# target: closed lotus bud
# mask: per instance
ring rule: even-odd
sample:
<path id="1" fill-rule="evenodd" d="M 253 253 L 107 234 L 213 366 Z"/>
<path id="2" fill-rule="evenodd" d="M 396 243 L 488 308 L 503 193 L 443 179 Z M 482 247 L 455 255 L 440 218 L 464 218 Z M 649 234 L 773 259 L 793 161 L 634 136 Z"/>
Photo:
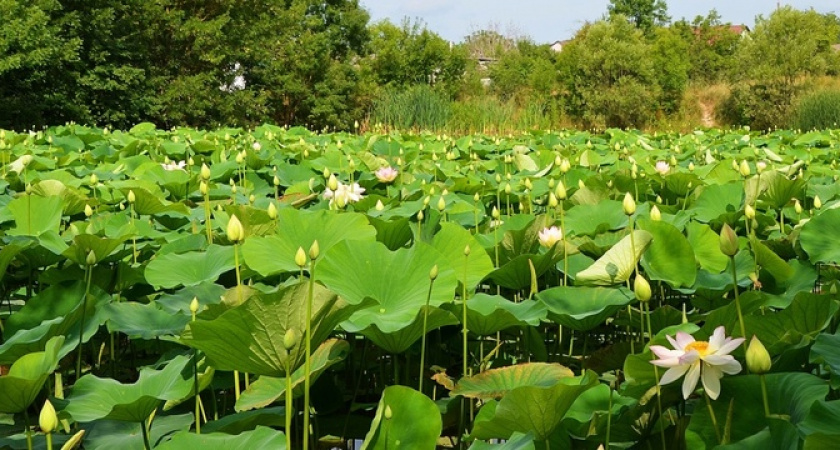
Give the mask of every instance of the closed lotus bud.
<path id="1" fill-rule="evenodd" d="M 555 185 L 556 185 L 556 181 L 553 179 L 549 179 L 549 181 L 548 185 L 549 189 L 554 189 Z"/>
<path id="2" fill-rule="evenodd" d="M 512 190 L 512 188 L 509 182 L 505 184 L 504 191 L 507 194 L 511 194 Z"/>
<path id="3" fill-rule="evenodd" d="M 96 174 L 94 173 L 93 172 L 90 176 L 90 185 L 95 186 L 98 182 L 98 178 Z"/>
<path id="4" fill-rule="evenodd" d="M 646 302 L 650 300 L 652 296 L 652 292 L 651 287 L 647 280 L 641 275 L 637 274 L 634 281 L 634 292 L 635 296 L 638 300 L 642 302 Z"/>
<path id="5" fill-rule="evenodd" d="M 309 255 L 310 259 L 315 260 L 319 257 L 320 253 L 320 249 L 319 244 L 317 240 L 314 240 L 310 247 L 309 251 Z"/>
<path id="6" fill-rule="evenodd" d="M 84 208 L 84 213 L 86 217 L 88 217 L 92 216 L 93 212 L 93 211 L 92 207 L 88 204 L 86 204 Z"/>
<path id="7" fill-rule="evenodd" d="M 495 205 L 492 209 L 491 214 L 492 218 L 498 220 L 500 217 L 500 213 L 497 207 Z"/>
<path id="8" fill-rule="evenodd" d="M 529 178 L 526 178 L 524 184 L 526 189 L 531 190 L 533 189 L 533 187 L 532 183 Z"/>
<path id="9" fill-rule="evenodd" d="M 280 180 L 278 176 L 276 175 L 275 175 L 272 180 L 273 184 L 275 187 L 280 185 Z"/>
<path id="10" fill-rule="evenodd" d="M 549 194 L 549 199 L 548 203 L 549 207 L 554 208 L 556 208 L 559 204 L 558 200 L 555 194 L 553 192 Z"/>
<path id="11" fill-rule="evenodd" d="M 636 203 L 631 194 L 627 192 L 623 201 L 623 205 L 624 213 L 629 216 L 634 214 L 636 210 Z"/>
<path id="12" fill-rule="evenodd" d="M 392 419 L 393 414 L 390 406 L 386 406 L 384 413 L 384 416 L 386 420 L 388 420 Z"/>
<path id="13" fill-rule="evenodd" d="M 429 273 L 429 276 L 430 280 L 434 281 L 438 276 L 439 270 L 437 265 L 434 265 L 431 269 Z"/>
<path id="14" fill-rule="evenodd" d="M 334 191 L 338 189 L 338 183 L 337 179 L 334 174 L 330 174 L 327 184 L 327 186 L 330 190 Z"/>
<path id="15" fill-rule="evenodd" d="M 561 181 L 559 181 L 555 189 L 555 193 L 556 197 L 560 200 L 565 200 L 567 197 L 567 192 L 564 183 Z"/>
<path id="16" fill-rule="evenodd" d="M 283 344 L 286 351 L 290 351 L 294 348 L 298 341 L 298 333 L 294 329 L 290 329 L 286 331 L 283 340 Z"/>
<path id="17" fill-rule="evenodd" d="M 307 262 L 306 254 L 303 248 L 299 247 L 295 255 L 295 263 L 301 268 L 305 267 Z"/>
<path id="18" fill-rule="evenodd" d="M 749 176 L 751 174 L 751 170 L 749 165 L 746 160 L 742 160 L 739 167 L 739 171 L 742 176 L 745 177 Z"/>
<path id="19" fill-rule="evenodd" d="M 578 182 L 578 188 L 580 189 L 584 189 L 586 188 L 585 184 L 582 179 L 579 179 Z"/>
<path id="20" fill-rule="evenodd" d="M 356 165 L 354 161 L 355 160 L 350 159 L 348 162 L 348 168 L 350 172 L 355 172 Z"/>
<path id="21" fill-rule="evenodd" d="M 200 174 L 201 178 L 205 180 L 209 180 L 211 175 L 210 169 L 207 165 L 205 162 L 200 169 Z"/>
<path id="22" fill-rule="evenodd" d="M 559 167 L 561 166 L 563 160 L 560 155 L 556 155 L 554 160 L 554 164 Z"/>
<path id="23" fill-rule="evenodd" d="M 91 266 L 95 264 L 96 264 L 97 260 L 95 252 L 92 250 L 87 254 L 86 259 L 86 264 Z"/>
<path id="24" fill-rule="evenodd" d="M 822 202 L 818 195 L 817 194 L 814 198 L 813 203 L 814 208 L 816 209 L 820 209 L 822 206 Z"/>
<path id="25" fill-rule="evenodd" d="M 208 186 L 206 182 L 202 180 L 199 184 L 199 190 L 202 195 L 207 195 L 209 191 L 208 188 Z"/>
<path id="26" fill-rule="evenodd" d="M 797 214 L 801 214 L 803 210 L 802 206 L 798 199 L 796 199 L 794 203 L 794 207 L 795 211 Z"/>
<path id="27" fill-rule="evenodd" d="M 758 161 L 756 164 L 757 173 L 761 174 L 766 168 L 767 164 L 766 162 L 762 161 Z"/>
<path id="28" fill-rule="evenodd" d="M 747 349 L 746 354 L 746 361 L 748 369 L 751 373 L 760 375 L 765 374 L 771 369 L 772 361 L 770 356 L 765 347 L 757 337 L 753 336 Z"/>
<path id="29" fill-rule="evenodd" d="M 323 176 L 325 179 L 329 179 L 329 178 L 331 174 L 330 170 L 326 167 L 325 167 L 322 172 Z"/>
<path id="30" fill-rule="evenodd" d="M 255 195 L 251 194 L 249 197 L 249 203 L 253 204 L 254 203 L 256 199 Z"/>
<path id="31" fill-rule="evenodd" d="M 467 245 L 464 250 L 464 254 L 465 256 L 469 256 L 471 252 L 470 246 L 468 245 Z"/>
<path id="32" fill-rule="evenodd" d="M 346 206 L 347 202 L 347 196 L 343 195 L 338 195 L 340 196 L 336 196 L 335 201 L 338 208 L 343 208 Z"/>
<path id="33" fill-rule="evenodd" d="M 134 192 L 132 191 L 134 190 L 129 190 L 128 194 L 127 195 L 127 199 L 130 204 L 132 204 L 136 201 L 136 197 Z"/>
<path id="34" fill-rule="evenodd" d="M 191 302 L 190 301 L 189 308 L 191 313 L 194 314 L 198 311 L 199 307 L 199 303 L 197 297 L 194 297 Z"/>
<path id="35" fill-rule="evenodd" d="M 274 203 L 270 203 L 267 210 L 269 218 L 273 220 L 277 219 L 277 209 Z"/>
<path id="36" fill-rule="evenodd" d="M 737 161 L 737 160 L 732 159 L 732 164 L 733 170 L 738 171 L 739 171 L 739 165 Z"/>
<path id="37" fill-rule="evenodd" d="M 244 160 L 244 157 L 242 152 L 238 152 L 235 158 L 235 162 L 240 165 L 243 164 Z"/>
<path id="38" fill-rule="evenodd" d="M 570 162 L 568 159 L 564 159 L 561 164 L 560 169 L 562 173 L 566 173 L 570 170 L 571 166 Z"/>
<path id="39" fill-rule="evenodd" d="M 228 223 L 226 229 L 227 238 L 231 241 L 235 243 L 244 240 L 244 230 L 242 225 L 236 215 L 231 215 Z"/>
<path id="40" fill-rule="evenodd" d="M 444 198 L 445 197 L 441 196 L 438 201 L 437 204 L 437 209 L 442 212 L 443 211 L 444 211 L 446 207 L 446 203 Z"/>
<path id="41" fill-rule="evenodd" d="M 53 406 L 49 400 L 46 400 L 45 404 L 40 413 L 39 418 L 39 426 L 43 432 L 49 434 L 56 430 L 58 423 L 58 418 L 55 410 Z"/>
<path id="42" fill-rule="evenodd" d="M 480 196 L 478 192 L 476 192 L 473 197 L 475 202 L 479 202 L 481 197 Z"/>
<path id="43" fill-rule="evenodd" d="M 416 216 L 418 221 L 423 221 L 424 219 L 424 215 L 423 210 L 418 211 L 418 212 Z"/>
<path id="44" fill-rule="evenodd" d="M 375 210 L 378 211 L 383 211 L 384 209 L 384 205 L 381 200 L 377 200 L 377 202 L 375 206 Z"/>
<path id="45" fill-rule="evenodd" d="M 745 207 L 745 214 L 746 218 L 750 220 L 754 219 L 756 215 L 756 211 L 755 210 L 751 205 L 747 204 Z"/>
<path id="46" fill-rule="evenodd" d="M 723 254 L 730 257 L 734 257 L 738 251 L 738 239 L 733 229 L 728 224 L 724 223 L 720 236 L 720 249 Z"/>
<path id="47" fill-rule="evenodd" d="M 495 177 L 495 179 L 496 183 L 500 183 L 501 181 L 501 175 L 497 173 Z"/>
<path id="48" fill-rule="evenodd" d="M 695 170 L 695 166 L 693 162 L 690 162 L 688 166 L 689 171 L 692 172 Z"/>
<path id="49" fill-rule="evenodd" d="M 657 206 L 653 205 L 650 211 L 650 219 L 654 221 L 661 221 L 661 213 Z"/>

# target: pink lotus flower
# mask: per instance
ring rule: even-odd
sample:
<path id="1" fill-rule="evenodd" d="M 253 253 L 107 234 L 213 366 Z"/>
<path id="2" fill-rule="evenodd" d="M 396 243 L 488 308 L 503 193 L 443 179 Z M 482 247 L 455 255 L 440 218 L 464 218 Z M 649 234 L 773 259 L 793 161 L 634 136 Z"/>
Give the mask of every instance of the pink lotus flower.
<path id="1" fill-rule="evenodd" d="M 654 345 L 649 348 L 659 359 L 650 362 L 655 365 L 668 368 L 658 384 L 662 385 L 668 384 L 685 375 L 682 387 L 683 396 L 686 400 L 694 391 L 701 376 L 704 389 L 711 399 L 717 399 L 720 393 L 720 381 L 724 373 L 732 375 L 739 373 L 743 366 L 729 354 L 744 342 L 744 338 L 736 338 L 726 337 L 724 327 L 719 325 L 714 331 L 708 342 L 704 341 L 697 341 L 689 334 L 679 331 L 674 338 L 666 336 L 674 349 Z"/>
<path id="2" fill-rule="evenodd" d="M 661 160 L 659 160 L 655 165 L 655 171 L 661 175 L 663 176 L 667 174 L 670 170 L 670 165 L 667 161 Z"/>
<path id="3" fill-rule="evenodd" d="M 545 247 L 550 248 L 563 239 L 563 234 L 561 229 L 555 226 L 551 226 L 550 228 L 545 228 L 537 234 L 541 245 Z"/>
<path id="4" fill-rule="evenodd" d="M 394 181 L 399 172 L 395 169 L 389 166 L 385 166 L 375 171 L 375 175 L 378 180 L 383 183 L 389 183 Z"/>

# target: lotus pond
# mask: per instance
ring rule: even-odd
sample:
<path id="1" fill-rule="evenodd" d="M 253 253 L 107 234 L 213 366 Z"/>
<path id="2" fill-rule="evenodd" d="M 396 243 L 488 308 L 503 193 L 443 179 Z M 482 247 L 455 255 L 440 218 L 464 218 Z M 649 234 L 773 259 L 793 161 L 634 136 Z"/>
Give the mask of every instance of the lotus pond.
<path id="1" fill-rule="evenodd" d="M 296 128 L 158 130 L 145 123 L 126 131 L 68 125 L 30 133 L 0 132 L 0 325 L 0 448 L 170 449 L 339 448 L 394 449 L 472 448 L 477 449 L 716 448 L 833 449 L 840 438 L 840 336 L 837 332 L 840 247 L 840 198 L 836 162 L 840 132 L 713 130 L 684 135 L 629 132 L 534 132 L 500 138 L 478 135 L 457 138 L 427 134 L 319 134 Z"/>

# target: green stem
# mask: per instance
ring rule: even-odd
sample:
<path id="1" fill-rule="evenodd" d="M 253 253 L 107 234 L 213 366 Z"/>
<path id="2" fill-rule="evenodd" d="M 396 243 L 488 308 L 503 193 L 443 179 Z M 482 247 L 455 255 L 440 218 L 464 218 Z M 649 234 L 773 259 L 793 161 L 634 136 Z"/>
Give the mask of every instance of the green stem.
<path id="1" fill-rule="evenodd" d="M 206 226 L 206 233 L 208 244 L 212 244 L 213 240 L 212 230 L 211 209 L 209 198 L 209 193 L 204 195 L 205 224 Z"/>
<path id="2" fill-rule="evenodd" d="M 656 385 L 657 397 L 657 406 L 659 418 L 660 421 L 664 420 L 661 398 L 661 387 L 659 383 L 659 379 L 658 366 L 654 365 L 654 374 L 657 381 Z M 652 345 L 654 334 L 653 336 L 650 318 L 650 311 L 649 302 L 643 302 L 644 313 L 642 314 L 643 322 L 643 335 L 644 333 L 644 317 L 647 317 L 648 332 L 649 340 L 649 345 Z M 659 427 L 661 443 L 663 449 L 667 448 L 664 431 L 664 428 L 661 426 Z"/>
<path id="3" fill-rule="evenodd" d="M 612 418 L 612 399 L 613 389 L 612 384 L 610 381 L 608 385 L 609 387 L 608 407 L 607 416 L 607 427 L 606 431 L 605 444 L 606 450 L 610 449 L 611 424 Z"/>
<path id="4" fill-rule="evenodd" d="M 310 429 L 310 394 L 311 380 L 310 376 L 311 372 L 311 347 L 312 331 L 311 326 L 315 276 L 315 268 L 316 264 L 313 259 L 310 266 L 310 275 L 306 309 L 306 326 L 304 386 L 303 434 L 304 438 L 303 447 L 304 450 L 308 450 L 309 446 Z"/>
<path id="5" fill-rule="evenodd" d="M 89 294 L 92 277 L 92 266 L 88 265 L 86 268 L 86 272 L 85 276 L 86 280 L 86 286 L 84 296 L 82 302 L 82 312 L 80 324 L 76 368 L 76 381 L 78 381 L 81 375 L 82 356 L 83 346 L 83 335 L 85 326 L 87 298 Z"/>
<path id="6" fill-rule="evenodd" d="M 30 421 L 28 410 L 26 407 L 23 412 L 24 414 L 24 421 L 26 429 L 25 431 L 27 446 L 27 450 L 32 450 L 33 446 Z"/>
<path id="7" fill-rule="evenodd" d="M 421 341 L 421 355 L 420 360 L 419 383 L 419 387 L 418 391 L 422 393 L 425 375 L 425 360 L 426 352 L 427 330 L 427 320 L 431 294 L 435 279 L 430 279 L 430 284 L 426 299 L 423 320 L 423 331 Z"/>
<path id="8" fill-rule="evenodd" d="M 194 380 L 195 402 L 195 430 L 196 434 L 201 434 L 200 429 L 201 425 L 200 406 L 200 402 L 198 374 L 198 350 L 194 350 L 193 366 L 194 372 Z"/>
<path id="9" fill-rule="evenodd" d="M 291 426 L 293 406 L 292 405 L 293 398 L 292 391 L 292 374 L 289 360 L 287 357 L 286 370 L 286 385 L 285 400 L 286 398 L 285 407 L 285 422 L 286 444 L 287 449 L 292 449 L 291 442 Z"/>
<path id="10" fill-rule="evenodd" d="M 765 375 L 761 373 L 760 377 L 760 381 L 762 392 L 763 406 L 764 404 L 765 417 L 769 417 L 770 415 L 769 403 L 766 382 Z"/>
<path id="11" fill-rule="evenodd" d="M 49 450 L 53 450 L 53 444 L 52 433 L 46 433 L 46 441 L 47 449 Z"/>
<path id="12" fill-rule="evenodd" d="M 712 406 L 710 398 L 707 393 L 704 396 L 706 400 L 707 407 L 709 412 L 711 421 L 713 425 L 717 439 L 719 443 L 723 444 L 722 438 L 720 432 L 717 421 L 715 412 Z"/>
<path id="13" fill-rule="evenodd" d="M 733 284 L 735 299 L 736 309 L 740 326 L 741 336 L 745 338 L 744 345 L 745 351 L 747 346 L 746 341 L 746 334 L 743 316 L 741 307 L 740 303 L 738 287 L 737 280 L 737 270 L 734 255 L 730 259 L 732 267 Z"/>
<path id="14" fill-rule="evenodd" d="M 464 276 L 462 294 L 463 303 L 462 308 L 462 327 L 463 339 L 462 343 L 463 359 L 462 376 L 465 377 L 469 375 L 468 370 L 468 345 L 467 302 L 468 298 L 467 285 L 468 256 L 465 256 Z"/>
<path id="15" fill-rule="evenodd" d="M 564 206 L 561 202 L 560 209 L 561 233 L 562 237 L 562 241 L 564 252 L 564 260 L 563 283 L 563 287 L 568 285 L 568 255 L 566 252 L 566 235 Z"/>
<path id="16" fill-rule="evenodd" d="M 147 427 L 147 423 L 144 419 L 144 421 L 141 421 L 141 429 L 144 445 L 144 449 L 147 450 L 151 450 L 151 446 L 149 436 L 149 432 Z"/>

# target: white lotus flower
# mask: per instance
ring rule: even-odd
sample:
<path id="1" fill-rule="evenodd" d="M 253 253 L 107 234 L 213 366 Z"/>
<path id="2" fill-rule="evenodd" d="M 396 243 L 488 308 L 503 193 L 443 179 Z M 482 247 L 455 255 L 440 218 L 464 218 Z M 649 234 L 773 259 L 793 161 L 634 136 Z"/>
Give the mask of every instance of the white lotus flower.
<path id="1" fill-rule="evenodd" d="M 654 345 L 649 348 L 659 359 L 650 362 L 655 365 L 668 368 L 658 384 L 662 385 L 668 384 L 685 375 L 682 388 L 683 395 L 686 400 L 694 391 L 701 376 L 704 389 L 711 399 L 717 399 L 720 393 L 720 380 L 724 373 L 732 375 L 739 373 L 743 366 L 729 354 L 744 342 L 744 338 L 736 338 L 726 337 L 724 327 L 718 326 L 708 341 L 697 341 L 689 334 L 679 331 L 674 338 L 666 336 L 674 349 Z"/>
<path id="2" fill-rule="evenodd" d="M 550 228 L 545 228 L 537 234 L 541 245 L 545 247 L 550 248 L 555 244 L 563 239 L 563 234 L 561 229 L 555 226 L 551 226 Z"/>
<path id="3" fill-rule="evenodd" d="M 667 174 L 670 170 L 670 166 L 668 162 L 663 160 L 660 160 L 656 162 L 655 167 L 655 171 L 661 175 L 663 176 Z"/>
<path id="4" fill-rule="evenodd" d="M 390 166 L 386 166 L 379 169 L 375 171 L 375 175 L 378 180 L 383 183 L 388 183 L 393 182 L 397 175 L 398 175 L 398 171 Z"/>
<path id="5" fill-rule="evenodd" d="M 161 164 L 161 165 L 163 169 L 168 171 L 179 170 L 185 171 L 184 167 L 186 166 L 186 162 L 184 161 L 180 161 L 176 163 L 173 163 L 175 162 Z"/>
<path id="6" fill-rule="evenodd" d="M 330 206 L 337 205 L 342 209 L 346 204 L 360 201 L 363 197 L 363 194 L 366 190 L 357 183 L 349 184 L 339 183 L 334 191 L 328 187 L 324 192 L 323 197 L 330 200 Z"/>

